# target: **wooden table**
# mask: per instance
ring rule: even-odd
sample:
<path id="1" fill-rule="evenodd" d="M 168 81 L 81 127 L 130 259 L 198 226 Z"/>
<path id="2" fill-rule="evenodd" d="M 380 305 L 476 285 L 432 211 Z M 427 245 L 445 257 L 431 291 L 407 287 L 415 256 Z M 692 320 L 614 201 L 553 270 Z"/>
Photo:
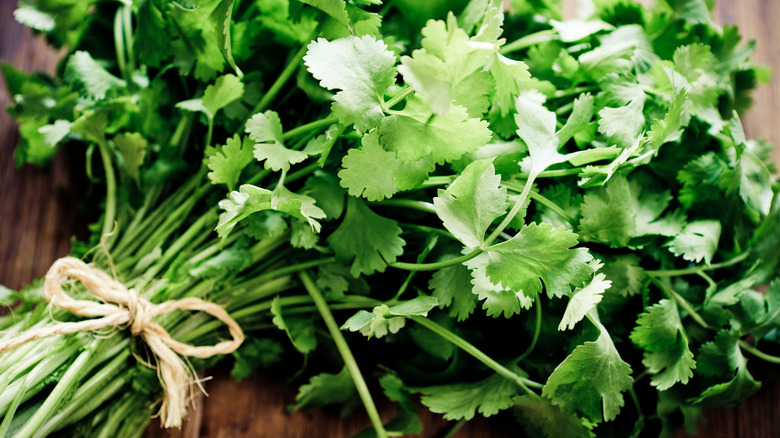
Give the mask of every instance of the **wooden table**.
<path id="1" fill-rule="evenodd" d="M 0 272 L 0 283 L 12 288 L 18 288 L 44 273 L 55 259 L 70 253 L 70 235 L 83 231 L 87 225 L 80 220 L 76 208 L 79 198 L 71 182 L 69 157 L 67 152 L 60 153 L 48 168 L 43 170 L 27 166 L 16 170 L 12 153 L 17 139 L 16 126 L 4 112 L 0 115 Z M 214 379 L 205 385 L 210 396 L 201 402 L 183 431 L 162 432 L 153 425 L 147 435 L 151 437 L 309 437 L 349 437 L 370 425 L 367 418 L 359 414 L 346 420 L 324 412 L 287 415 L 285 407 L 295 394 L 268 375 L 251 378 L 239 385 L 232 381 L 224 370 L 214 370 Z M 780 384 L 766 381 L 763 388 L 740 409 L 719 409 L 709 412 L 707 425 L 699 428 L 700 436 L 711 438 L 751 438 L 780 436 Z M 721 23 L 738 24 L 746 40 L 757 39 L 755 60 L 780 72 L 780 27 L 775 24 L 780 18 L 780 0 L 720 0 L 715 17 Z M 29 31 L 13 21 L 12 14 L 16 2 L 12 0 L 0 0 L 0 59 L 27 71 L 36 70 L 53 71 L 59 57 L 39 38 L 35 39 Z M 762 86 L 755 94 L 755 106 L 744 119 L 746 133 L 753 138 L 763 137 L 780 146 L 780 87 L 776 82 L 770 86 Z M 475 421 L 462 428 L 456 437 L 487 437 L 518 436 L 520 428 L 508 422 Z M 426 436 L 433 436 L 445 423 L 439 416 L 425 415 Z M 0 106 L 5 107 L 11 100 L 3 88 L 0 92 Z M 389 405 L 381 409 L 385 418 L 395 414 Z M 780 163 L 780 153 L 775 153 L 776 162 Z"/>

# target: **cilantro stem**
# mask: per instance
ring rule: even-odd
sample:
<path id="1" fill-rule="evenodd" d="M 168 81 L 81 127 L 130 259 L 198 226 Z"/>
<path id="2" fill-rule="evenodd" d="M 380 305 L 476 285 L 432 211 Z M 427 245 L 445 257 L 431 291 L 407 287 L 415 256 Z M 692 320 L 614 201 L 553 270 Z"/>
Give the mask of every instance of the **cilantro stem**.
<path id="1" fill-rule="evenodd" d="M 460 264 L 464 262 L 472 259 L 482 253 L 482 249 L 478 248 L 469 253 L 456 258 L 440 262 L 432 263 L 410 263 L 398 262 L 388 263 L 388 266 L 393 268 L 414 271 L 433 271 Z"/>
<path id="2" fill-rule="evenodd" d="M 314 282 L 305 271 L 298 274 L 305 288 L 313 300 L 332 337 L 341 356 L 342 357 L 365 407 L 370 420 L 376 432 L 378 438 L 386 438 L 388 435 L 374 403 L 366 383 L 352 353 L 333 316 L 324 297 Z"/>
<path id="3" fill-rule="evenodd" d="M 407 86 L 395 96 L 386 102 L 384 104 L 382 108 L 385 113 L 394 106 L 403 100 L 411 94 L 414 90 L 412 86 Z"/>
<path id="4" fill-rule="evenodd" d="M 269 105 L 292 75 L 297 69 L 307 51 L 307 45 L 303 45 L 293 56 L 275 81 L 261 99 L 255 106 L 250 113 L 250 116 L 265 110 Z M 243 130 L 243 125 L 239 130 L 239 131 Z"/>
<path id="5" fill-rule="evenodd" d="M 557 214 L 563 219 L 571 224 L 575 224 L 575 218 L 571 216 L 557 204 L 538 193 L 532 191 L 529 195 L 531 199 L 545 206 Z M 516 184 L 509 182 L 503 182 L 502 184 L 509 189 L 518 192 L 522 192 L 523 188 L 521 188 Z"/>
<path id="6" fill-rule="evenodd" d="M 695 275 L 701 272 L 710 271 L 732 266 L 739 263 L 744 260 L 749 256 L 749 251 L 746 251 L 735 257 L 726 261 L 706 266 L 698 266 L 690 268 L 673 270 L 648 270 L 644 272 L 653 277 L 659 278 L 660 277 L 670 277 L 688 275 Z"/>
<path id="7" fill-rule="evenodd" d="M 563 90 L 557 90 L 553 93 L 552 98 L 557 99 L 571 96 L 578 95 L 589 92 L 599 91 L 600 89 L 599 87 L 594 85 L 594 86 L 575 87 Z"/>
<path id="8" fill-rule="evenodd" d="M 521 209 L 523 205 L 528 198 L 535 179 L 535 174 L 531 173 L 523 188 L 523 190 L 515 204 L 511 210 L 497 227 L 489 236 L 481 246 L 482 250 L 486 248 L 499 236 L 515 217 Z"/>
<path id="9" fill-rule="evenodd" d="M 83 373 L 90 365 L 91 360 L 96 350 L 99 340 L 95 340 L 66 368 L 68 369 L 46 398 L 42 405 L 37 409 L 35 413 L 14 436 L 22 438 L 34 435 L 37 430 L 44 425 L 44 422 L 50 418 L 60 405 L 65 398 L 69 396 L 74 386 L 81 378 Z"/>
<path id="10" fill-rule="evenodd" d="M 129 67 L 130 79 L 129 85 L 132 85 L 132 75 L 135 68 L 135 55 L 133 46 L 132 23 L 132 8 L 125 4 L 119 7 L 122 13 L 122 29 L 124 33 L 124 41 L 126 45 L 126 54 L 127 66 Z"/>
<path id="11" fill-rule="evenodd" d="M 318 120 L 305 124 L 301 125 L 286 132 L 282 136 L 282 140 L 287 140 L 295 137 L 301 134 L 306 133 L 310 131 L 315 131 L 333 124 L 338 123 L 338 117 L 334 116 L 331 116 L 326 118 Z"/>
<path id="12" fill-rule="evenodd" d="M 449 330 L 445 328 L 425 317 L 415 316 L 410 317 L 410 319 L 435 333 L 477 359 L 488 367 L 492 369 L 502 376 L 510 380 L 519 386 L 523 391 L 532 396 L 539 397 L 536 393 L 532 391 L 529 387 L 543 388 L 543 385 L 523 377 L 508 369 L 494 360 L 470 343 Z"/>
<path id="13" fill-rule="evenodd" d="M 651 275 L 647 275 L 652 283 L 659 287 L 667 296 L 676 302 L 702 327 L 706 329 L 712 329 L 702 317 L 694 310 L 690 303 L 678 294 L 667 285 L 658 279 Z"/>
<path id="14" fill-rule="evenodd" d="M 542 310 L 540 300 L 540 296 L 537 296 L 533 303 L 535 308 L 535 327 L 531 342 L 529 346 L 524 353 L 523 353 L 513 362 L 517 364 L 521 363 L 526 357 L 532 353 L 538 341 L 540 335 L 542 322 Z"/>
<path id="15" fill-rule="evenodd" d="M 117 10 L 114 19 L 113 31 L 114 35 L 114 43 L 118 68 L 127 84 L 129 86 L 131 78 L 130 73 L 127 68 L 126 61 L 124 37 L 124 33 L 122 29 L 122 5 Z"/>
<path id="16" fill-rule="evenodd" d="M 441 186 L 448 185 L 453 182 L 456 176 L 435 176 L 429 178 L 414 189 L 422 189 Z"/>
<path id="17" fill-rule="evenodd" d="M 739 340 L 738 343 L 741 348 L 756 357 L 768 362 L 776 364 L 780 364 L 780 357 L 770 355 L 763 352 L 752 346 L 743 340 Z"/>
<path id="18" fill-rule="evenodd" d="M 464 418 L 458 421 L 451 424 L 441 436 L 441 438 L 451 438 L 455 436 L 455 435 L 467 422 Z"/>
<path id="19" fill-rule="evenodd" d="M 555 30 L 549 29 L 530 34 L 503 46 L 499 49 L 499 53 L 503 55 L 525 49 L 540 43 L 561 39 Z"/>
<path id="20" fill-rule="evenodd" d="M 436 214 L 435 206 L 431 203 L 417 200 L 407 199 L 386 199 L 386 200 L 375 202 L 371 202 L 370 205 L 374 205 L 394 207 L 399 207 L 411 209 L 427 213 Z"/>
<path id="21" fill-rule="evenodd" d="M 103 224 L 101 232 L 101 236 L 107 236 L 111 234 L 114 228 L 114 224 L 117 204 L 117 195 L 116 178 L 111 161 L 108 145 L 105 141 L 101 141 L 98 146 L 101 157 L 103 163 L 106 181 L 106 206 Z M 110 247 L 110 241 L 105 243 Z"/>

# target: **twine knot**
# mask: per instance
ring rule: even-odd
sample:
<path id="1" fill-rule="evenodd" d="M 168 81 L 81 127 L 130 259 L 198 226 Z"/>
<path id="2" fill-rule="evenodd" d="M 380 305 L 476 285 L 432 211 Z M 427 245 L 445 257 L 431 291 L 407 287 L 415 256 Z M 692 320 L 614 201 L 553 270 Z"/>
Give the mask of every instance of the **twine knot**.
<path id="1" fill-rule="evenodd" d="M 141 337 L 156 358 L 160 380 L 164 393 L 160 415 L 164 427 L 180 427 L 185 416 L 194 378 L 192 371 L 181 356 L 204 358 L 232 353 L 243 342 L 244 336 L 240 327 L 223 308 L 213 303 L 192 297 L 155 304 L 142 297 L 135 291 L 127 288 L 104 272 L 73 257 L 66 257 L 55 261 L 45 276 L 44 287 L 44 298 L 54 306 L 91 319 L 75 322 L 62 322 L 49 326 L 27 331 L 14 338 L 0 342 L 0 353 L 17 347 L 27 342 L 50 336 L 97 330 L 109 327 L 129 327 L 132 335 Z M 228 328 L 233 339 L 211 346 L 194 346 L 174 340 L 163 327 L 154 321 L 154 317 L 176 310 L 203 311 L 222 321 Z M 77 300 L 66 293 L 62 286 L 72 279 L 80 281 L 89 292 L 102 301 Z"/>

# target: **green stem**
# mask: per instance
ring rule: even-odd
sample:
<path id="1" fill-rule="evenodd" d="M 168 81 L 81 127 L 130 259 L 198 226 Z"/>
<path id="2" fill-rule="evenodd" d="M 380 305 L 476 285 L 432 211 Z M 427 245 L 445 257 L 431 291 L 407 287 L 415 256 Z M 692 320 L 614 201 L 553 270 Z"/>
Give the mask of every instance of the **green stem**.
<path id="1" fill-rule="evenodd" d="M 387 111 L 410 95 L 414 90 L 412 86 L 408 86 L 405 88 L 395 96 L 386 102 L 383 106 L 383 111 L 387 112 Z"/>
<path id="2" fill-rule="evenodd" d="M 557 214 L 563 219 L 571 224 L 575 224 L 576 220 L 564 210 L 554 202 L 550 200 L 538 193 L 531 191 L 529 197 L 535 201 L 543 205 Z M 523 192 L 524 186 L 522 188 L 518 185 L 508 181 L 501 184 L 509 189 L 516 192 Z"/>
<path id="3" fill-rule="evenodd" d="M 103 224 L 100 236 L 105 237 L 111 234 L 114 229 L 114 225 L 117 205 L 117 195 L 116 178 L 110 157 L 110 153 L 108 149 L 108 145 L 104 140 L 97 145 L 100 153 L 104 168 L 106 181 L 106 206 Z M 110 243 L 106 242 L 106 245 L 110 247 Z"/>
<path id="4" fill-rule="evenodd" d="M 555 30 L 549 29 L 551 30 L 545 30 L 530 34 L 503 46 L 499 49 L 499 53 L 503 55 L 525 49 L 540 43 L 561 39 Z"/>
<path id="5" fill-rule="evenodd" d="M 524 353 L 521 354 L 514 362 L 515 364 L 519 364 L 527 357 L 532 353 L 538 341 L 540 335 L 542 322 L 542 310 L 540 300 L 540 296 L 536 296 L 538 297 L 534 300 L 535 314 L 536 317 L 535 322 L 535 327 L 531 342 L 529 346 Z"/>
<path id="6" fill-rule="evenodd" d="M 253 115 L 265 110 L 269 105 L 292 75 L 297 69 L 307 51 L 307 45 L 304 45 L 296 52 L 272 85 L 262 98 L 255 106 L 249 114 Z M 241 131 L 243 126 L 238 130 Z"/>
<path id="7" fill-rule="evenodd" d="M 338 123 L 338 117 L 334 116 L 331 116 L 326 118 L 318 120 L 299 126 L 284 133 L 282 137 L 283 140 L 287 140 L 295 137 L 301 134 L 307 133 L 311 131 L 316 131 L 328 126 Z"/>
<path id="8" fill-rule="evenodd" d="M 208 120 L 207 131 L 205 139 L 204 144 L 207 148 L 209 145 L 210 147 L 213 134 L 214 123 L 214 119 L 213 115 L 209 115 Z"/>
<path id="9" fill-rule="evenodd" d="M 651 275 L 648 276 L 652 283 L 659 287 L 667 296 L 675 301 L 679 305 L 702 327 L 706 329 L 712 329 L 701 316 L 693 308 L 690 303 L 674 291 L 667 285 L 658 279 Z"/>
<path id="10" fill-rule="evenodd" d="M 743 340 L 738 341 L 740 347 L 754 356 L 768 362 L 775 364 L 780 364 L 780 357 L 770 355 L 763 352 L 752 346 Z"/>
<path id="11" fill-rule="evenodd" d="M 361 372 L 348 345 L 339 328 L 331 312 L 325 299 L 312 279 L 304 271 L 299 274 L 304 286 L 313 300 L 330 333 L 343 360 L 349 372 L 366 409 L 368 415 L 378 438 L 387 438 L 388 434 L 383 424 Z"/>
<path id="12" fill-rule="evenodd" d="M 488 247 L 504 230 L 511 222 L 521 209 L 523 205 L 528 198 L 535 179 L 535 174 L 532 172 L 527 180 L 519 197 L 514 206 L 494 231 L 493 231 L 480 247 L 484 249 Z"/>
<path id="13" fill-rule="evenodd" d="M 543 387 L 543 385 L 520 376 L 508 369 L 491 358 L 467 341 L 429 319 L 425 317 L 414 316 L 409 318 L 430 330 L 477 359 L 488 367 L 492 369 L 500 375 L 512 381 L 520 387 L 525 393 L 537 397 L 539 396 L 528 387 L 531 386 L 539 388 Z"/>
<path id="14" fill-rule="evenodd" d="M 750 252 L 747 251 L 729 260 L 707 266 L 699 266 L 685 269 L 671 270 L 648 270 L 644 272 L 655 278 L 666 277 L 670 277 L 696 274 L 703 272 L 710 271 L 732 266 L 739 263 L 744 260 L 749 256 Z"/>
<path id="15" fill-rule="evenodd" d="M 131 83 L 132 85 L 132 77 L 135 66 L 135 57 L 133 45 L 132 24 L 132 12 L 131 7 L 123 4 L 120 8 L 122 15 L 122 29 L 124 33 L 124 41 L 126 45 L 126 54 L 127 65 L 129 69 Z"/>
<path id="16" fill-rule="evenodd" d="M 472 259 L 482 253 L 484 251 L 478 248 L 467 254 L 459 257 L 440 262 L 432 263 L 408 263 L 398 262 L 388 263 L 388 266 L 398 269 L 413 271 L 432 271 L 441 269 L 452 266 L 458 265 L 464 262 Z"/>
<path id="17" fill-rule="evenodd" d="M 582 87 L 575 87 L 563 90 L 556 90 L 553 94 L 552 98 L 557 99 L 585 93 L 592 92 L 600 90 L 599 86 L 584 86 Z"/>
<path id="18" fill-rule="evenodd" d="M 124 38 L 124 34 L 122 28 L 122 5 L 117 10 L 114 19 L 113 31 L 114 35 L 114 43 L 116 54 L 117 64 L 123 78 L 129 87 L 131 79 L 126 63 L 126 59 Z"/>
<path id="19" fill-rule="evenodd" d="M 37 409 L 35 413 L 14 436 L 18 438 L 24 438 L 32 436 L 51 416 L 56 410 L 64 399 L 68 397 L 74 386 L 82 378 L 82 372 L 90 365 L 90 361 L 95 352 L 98 340 L 92 342 L 67 368 L 67 370 L 61 379 L 46 398 L 43 404 Z"/>
<path id="20" fill-rule="evenodd" d="M 386 199 L 386 200 L 375 202 L 369 203 L 372 205 L 396 207 L 406 208 L 421 211 L 427 213 L 436 214 L 435 206 L 431 203 L 422 201 L 409 199 Z"/>

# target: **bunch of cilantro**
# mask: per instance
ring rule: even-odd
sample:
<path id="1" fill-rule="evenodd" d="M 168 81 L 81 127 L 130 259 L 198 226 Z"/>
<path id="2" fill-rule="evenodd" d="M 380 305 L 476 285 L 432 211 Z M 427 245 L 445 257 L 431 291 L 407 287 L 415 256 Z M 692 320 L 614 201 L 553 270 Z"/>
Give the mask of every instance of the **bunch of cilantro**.
<path id="1" fill-rule="evenodd" d="M 233 377 L 240 379 L 263 367 L 299 370 L 291 379 L 301 385 L 292 409 L 308 410 L 335 404 L 346 414 L 362 404 L 373 425 L 364 435 L 383 437 L 422 431 L 415 401 L 455 423 L 511 411 L 531 436 L 668 436 L 683 424 L 694 429 L 705 407 L 739 405 L 760 386 L 753 373 L 774 374 L 780 361 L 780 251 L 780 200 L 770 144 L 746 139 L 737 115 L 750 105 L 749 91 L 769 74 L 753 63 L 735 28 L 715 26 L 706 0 L 662 0 L 649 10 L 630 0 L 596 0 L 582 19 L 564 21 L 555 1 L 514 0 L 506 12 L 499 1 L 445 2 L 309 0 L 142 0 L 131 2 L 21 0 L 14 17 L 68 50 L 55 77 L 23 73 L 5 64 L 2 75 L 15 102 L 8 110 L 20 123 L 19 163 L 44 164 L 61 147 L 82 158 L 90 183 L 83 200 L 95 221 L 88 242 L 74 242 L 74 255 L 88 259 L 156 303 L 195 295 L 222 304 L 251 336 L 233 356 Z M 122 332 L 99 336 L 89 333 L 38 340 L 0 356 L 0 435 L 141 436 L 162 391 L 155 372 L 144 363 L 145 345 Z M 76 317 L 44 305 L 38 284 L 19 292 L 4 291 L 4 301 L 21 300 L 13 315 L 0 318 L 1 336 Z M 173 314 L 157 319 L 179 341 L 205 345 L 223 336 L 219 323 L 201 315 Z M 384 397 L 398 404 L 398 416 L 383 424 L 374 401 Z M 216 359 L 191 361 L 198 370 L 216 364 Z"/>

